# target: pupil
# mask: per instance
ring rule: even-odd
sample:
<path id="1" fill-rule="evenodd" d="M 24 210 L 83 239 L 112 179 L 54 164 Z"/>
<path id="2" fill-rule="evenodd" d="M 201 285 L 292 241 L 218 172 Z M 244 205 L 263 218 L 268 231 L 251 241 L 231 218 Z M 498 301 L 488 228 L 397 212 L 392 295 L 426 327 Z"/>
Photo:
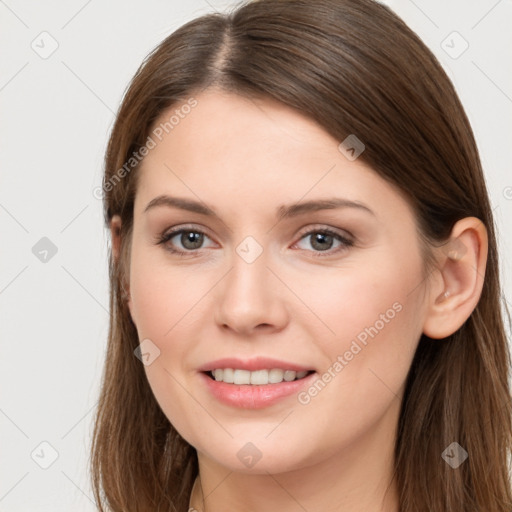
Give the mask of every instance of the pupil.
<path id="1" fill-rule="evenodd" d="M 333 236 L 328 234 L 317 233 L 313 241 L 313 246 L 315 246 L 315 244 L 319 243 L 319 244 L 316 248 L 320 249 L 321 250 L 326 250 L 330 248 L 331 247 L 327 247 L 328 246 L 333 243 L 332 242 Z M 327 246 L 326 246 L 326 242 L 327 242 Z"/>
<path id="2" fill-rule="evenodd" d="M 181 241 L 184 247 L 190 249 L 196 249 L 200 247 L 202 242 L 202 234 L 198 233 L 190 232 L 183 232 Z M 189 244 L 190 242 L 191 246 L 186 244 Z"/>

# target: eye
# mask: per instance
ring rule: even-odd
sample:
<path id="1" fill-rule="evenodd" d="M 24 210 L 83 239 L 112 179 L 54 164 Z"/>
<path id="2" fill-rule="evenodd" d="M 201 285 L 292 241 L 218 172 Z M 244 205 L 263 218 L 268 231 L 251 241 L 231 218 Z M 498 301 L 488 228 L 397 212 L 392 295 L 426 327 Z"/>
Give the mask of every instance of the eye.
<path id="1" fill-rule="evenodd" d="M 169 231 L 157 237 L 157 244 L 165 245 L 165 249 L 179 256 L 188 256 L 193 257 L 198 255 L 198 250 L 204 248 L 202 246 L 206 238 L 211 240 L 204 231 L 191 227 L 183 227 Z M 323 227 L 323 228 L 312 229 L 302 234 L 301 239 L 294 245 L 297 245 L 304 240 L 309 240 L 309 245 L 314 249 L 313 254 L 316 257 L 323 257 L 332 255 L 345 250 L 354 245 L 354 241 L 332 229 Z M 300 249 L 307 250 L 303 247 L 299 247 Z M 181 244 L 181 248 L 176 246 Z M 335 246 L 334 250 L 331 249 Z"/>
<path id="2" fill-rule="evenodd" d="M 329 256 L 345 250 L 354 245 L 354 241 L 341 234 L 336 231 L 329 228 L 321 228 L 317 229 L 313 229 L 303 234 L 300 240 L 296 245 L 301 241 L 306 240 L 308 244 L 315 249 L 313 252 L 315 257 Z M 338 241 L 338 245 L 335 250 L 331 250 L 333 246 Z"/>
<path id="3" fill-rule="evenodd" d="M 175 254 L 182 256 L 193 256 L 194 251 L 200 249 L 206 237 L 208 239 L 210 238 L 200 229 L 183 227 L 182 228 L 169 231 L 158 237 L 157 243 L 164 245 L 166 249 Z M 181 247 L 176 248 L 176 244 L 181 244 Z"/>

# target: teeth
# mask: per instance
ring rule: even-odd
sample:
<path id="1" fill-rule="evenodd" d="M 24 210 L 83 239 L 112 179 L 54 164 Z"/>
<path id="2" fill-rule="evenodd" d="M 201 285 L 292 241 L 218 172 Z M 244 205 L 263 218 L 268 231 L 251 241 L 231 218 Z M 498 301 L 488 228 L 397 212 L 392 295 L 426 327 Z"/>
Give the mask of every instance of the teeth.
<path id="1" fill-rule="evenodd" d="M 269 372 L 269 383 L 279 383 L 283 381 L 284 371 L 280 369 L 271 369 Z"/>
<path id="2" fill-rule="evenodd" d="M 234 370 L 229 368 L 222 370 L 219 371 L 224 373 L 222 375 L 222 380 L 226 383 L 234 383 Z"/>
<path id="3" fill-rule="evenodd" d="M 238 385 L 250 384 L 255 385 L 277 384 L 283 381 L 289 382 L 304 378 L 308 373 L 308 371 L 302 371 L 298 372 L 289 370 L 276 369 L 252 371 L 237 369 L 225 368 L 227 369 L 214 369 L 211 373 L 215 380 Z"/>
<path id="4" fill-rule="evenodd" d="M 269 371 L 267 370 L 261 370 L 257 371 L 249 372 L 250 374 L 250 383 L 254 385 L 257 385 L 268 384 L 269 380 Z"/>
<path id="5" fill-rule="evenodd" d="M 287 371 L 284 372 L 284 380 L 288 382 L 294 380 L 296 376 L 296 372 L 287 370 Z"/>
<path id="6" fill-rule="evenodd" d="M 233 380 L 234 384 L 250 384 L 251 372 L 246 370 L 242 370 L 236 369 L 234 371 L 234 375 Z"/>

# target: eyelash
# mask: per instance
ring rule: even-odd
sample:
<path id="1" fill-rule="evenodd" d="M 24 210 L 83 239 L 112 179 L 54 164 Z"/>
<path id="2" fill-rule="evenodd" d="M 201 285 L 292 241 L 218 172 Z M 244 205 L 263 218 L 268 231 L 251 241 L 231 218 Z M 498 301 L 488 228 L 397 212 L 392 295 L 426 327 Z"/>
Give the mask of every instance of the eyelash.
<path id="1" fill-rule="evenodd" d="M 326 257 L 331 256 L 345 250 L 354 245 L 354 241 L 329 228 L 315 228 L 317 229 L 312 229 L 300 235 L 299 241 L 308 236 L 319 233 L 333 236 L 333 237 L 338 240 L 343 244 L 335 250 L 321 251 L 307 251 L 312 252 L 314 257 Z M 195 233 L 202 234 L 210 238 L 204 231 L 191 227 L 181 227 L 158 236 L 156 241 L 157 245 L 164 245 L 178 234 L 190 232 Z M 165 249 L 174 254 L 180 257 L 197 257 L 197 253 L 201 249 L 190 250 L 186 251 L 178 250 L 167 245 Z"/>

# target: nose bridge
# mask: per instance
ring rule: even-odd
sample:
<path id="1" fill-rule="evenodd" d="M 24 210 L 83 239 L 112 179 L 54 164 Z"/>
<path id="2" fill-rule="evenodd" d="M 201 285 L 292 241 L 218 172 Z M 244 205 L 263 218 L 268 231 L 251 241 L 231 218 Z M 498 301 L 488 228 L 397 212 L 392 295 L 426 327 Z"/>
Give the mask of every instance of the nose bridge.
<path id="1" fill-rule="evenodd" d="M 285 321 L 285 310 L 283 302 L 276 279 L 272 272 L 267 267 L 271 265 L 269 252 L 252 237 L 246 237 L 235 249 L 232 256 L 232 268 L 224 278 L 217 304 L 217 322 L 221 325 L 226 325 L 237 331 L 250 331 L 260 325 L 269 325 L 280 329 Z"/>

